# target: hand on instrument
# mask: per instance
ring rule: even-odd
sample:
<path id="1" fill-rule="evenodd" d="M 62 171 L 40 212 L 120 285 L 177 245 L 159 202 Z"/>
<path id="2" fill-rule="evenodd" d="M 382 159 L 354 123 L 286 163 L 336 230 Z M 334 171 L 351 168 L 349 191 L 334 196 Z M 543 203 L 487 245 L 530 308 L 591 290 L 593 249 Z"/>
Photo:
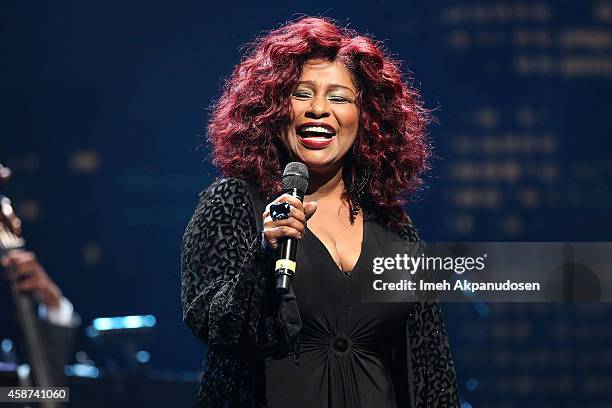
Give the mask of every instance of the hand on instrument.
<path id="1" fill-rule="evenodd" d="M 6 275 L 11 282 L 20 292 L 27 293 L 31 293 L 38 302 L 43 304 L 49 308 L 56 308 L 60 306 L 60 300 L 62 297 L 62 293 L 58 286 L 53 282 L 37 259 L 35 253 L 17 249 L 9 251 L 1 260 L 2 265 L 6 270 Z"/>
<path id="2" fill-rule="evenodd" d="M 263 235 L 267 245 L 275 249 L 277 248 L 280 239 L 290 237 L 290 238 L 301 239 L 303 236 L 307 220 L 310 219 L 317 209 L 317 202 L 311 202 L 303 203 L 297 198 L 288 194 L 283 194 L 271 203 L 267 205 L 262 217 L 264 230 Z"/>
<path id="3" fill-rule="evenodd" d="M 21 221 L 15 214 L 11 205 L 11 201 L 6 197 L 0 195 L 0 228 L 7 228 L 10 233 L 20 236 L 21 234 Z"/>

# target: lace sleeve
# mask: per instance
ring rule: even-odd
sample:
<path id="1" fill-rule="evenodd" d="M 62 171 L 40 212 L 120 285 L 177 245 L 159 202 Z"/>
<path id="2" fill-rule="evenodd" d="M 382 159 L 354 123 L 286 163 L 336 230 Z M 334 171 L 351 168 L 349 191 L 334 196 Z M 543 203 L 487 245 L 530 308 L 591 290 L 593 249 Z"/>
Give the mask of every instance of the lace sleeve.
<path id="1" fill-rule="evenodd" d="M 413 345 L 412 362 L 416 366 L 414 382 L 415 386 L 417 407 L 459 408 L 460 404 L 454 366 L 448 339 L 443 322 L 442 313 L 438 302 L 427 301 L 415 303 L 415 308 L 413 313 L 409 331 Z M 418 348 L 413 346 L 419 344 Z"/>
<path id="2" fill-rule="evenodd" d="M 228 347 L 247 353 L 250 346 L 268 349 L 278 343 L 278 322 L 272 311 L 271 300 L 266 298 L 267 289 L 271 283 L 271 273 L 264 273 L 270 270 L 272 260 L 262 251 L 252 211 L 252 203 L 244 181 L 236 179 L 223 179 L 214 183 L 205 191 L 200 194 L 200 200 L 183 236 L 182 247 L 182 275 L 181 296 L 184 320 L 197 337 L 211 347 L 223 348 Z"/>
<path id="3" fill-rule="evenodd" d="M 417 295 L 417 300 L 407 322 L 409 340 L 411 372 L 413 376 L 412 383 L 416 407 L 459 408 L 460 404 L 454 364 L 445 327 L 441 308 L 434 294 L 430 290 Z M 405 242 L 420 242 L 419 237 L 413 225 L 410 221 L 400 234 Z M 426 276 L 429 272 L 421 272 L 417 273 L 419 279 L 432 280 Z"/>

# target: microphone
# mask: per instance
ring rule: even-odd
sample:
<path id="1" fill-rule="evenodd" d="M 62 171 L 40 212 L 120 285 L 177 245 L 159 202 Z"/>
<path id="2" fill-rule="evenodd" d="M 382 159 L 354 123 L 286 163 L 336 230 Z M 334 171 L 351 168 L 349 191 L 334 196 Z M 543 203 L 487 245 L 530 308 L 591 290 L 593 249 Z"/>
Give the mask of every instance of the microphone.
<path id="1" fill-rule="evenodd" d="M 286 238 L 281 241 L 279 257 L 275 264 L 276 292 L 279 294 L 285 294 L 289 292 L 296 268 L 296 260 L 298 239 L 290 238 Z M 307 189 L 309 176 L 308 169 L 303 163 L 297 162 L 291 162 L 286 165 L 283 174 L 282 183 L 283 193 L 287 193 L 303 201 L 304 195 Z"/>

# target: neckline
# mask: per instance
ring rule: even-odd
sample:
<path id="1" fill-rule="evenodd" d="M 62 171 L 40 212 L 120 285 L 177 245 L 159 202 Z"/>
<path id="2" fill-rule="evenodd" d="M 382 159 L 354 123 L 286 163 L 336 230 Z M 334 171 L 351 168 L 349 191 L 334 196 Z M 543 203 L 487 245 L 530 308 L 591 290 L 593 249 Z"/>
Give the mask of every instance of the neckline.
<path id="1" fill-rule="evenodd" d="M 360 252 L 358 258 L 351 271 L 345 272 L 337 265 L 330 252 L 323 242 L 319 238 L 315 233 L 306 226 L 305 228 L 308 232 L 314 239 L 322 248 L 327 256 L 328 259 L 334 267 L 335 270 L 343 276 L 341 277 L 347 278 L 351 276 L 358 271 L 358 267 L 361 263 L 364 251 L 364 243 L 367 237 L 366 228 L 368 221 L 363 217 L 362 238 L 360 248 Z"/>

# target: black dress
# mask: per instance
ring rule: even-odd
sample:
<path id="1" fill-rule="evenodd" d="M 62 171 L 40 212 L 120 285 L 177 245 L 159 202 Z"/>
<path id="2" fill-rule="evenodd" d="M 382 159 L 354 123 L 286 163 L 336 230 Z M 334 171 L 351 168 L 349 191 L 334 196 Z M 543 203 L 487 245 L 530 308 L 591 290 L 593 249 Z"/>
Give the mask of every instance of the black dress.
<path id="1" fill-rule="evenodd" d="M 277 360 L 268 358 L 265 365 L 267 407 L 272 408 L 284 407 L 325 408 L 364 407 L 395 408 L 397 404 L 392 374 L 392 346 L 404 328 L 412 303 L 386 302 L 362 302 L 364 287 L 372 282 L 372 258 L 379 256 L 395 256 L 390 246 L 384 243 L 393 240 L 397 242 L 400 238 L 373 221 L 365 221 L 363 228 L 363 241 L 359 258 L 352 272 L 346 273 L 340 270 L 322 242 L 309 229 L 299 244 L 297 260 L 298 269 L 295 276 L 293 287 L 299 307 L 302 323 L 299 339 L 301 350 L 300 365 L 296 366 L 292 357 Z"/>
<path id="2" fill-rule="evenodd" d="M 269 377 L 266 382 L 266 362 L 270 363 L 269 357 L 282 358 L 286 355 L 292 339 L 278 313 L 278 305 L 272 301 L 274 257 L 269 257 L 261 249 L 261 214 L 265 201 L 243 180 L 231 178 L 218 180 L 200 194 L 200 199 L 183 237 L 181 267 L 181 297 L 183 308 L 183 319 L 197 338 L 206 344 L 206 358 L 202 382 L 196 401 L 196 407 L 259 408 L 266 405 L 266 398 L 279 406 L 275 392 L 283 392 L 280 386 L 267 386 L 275 374 L 282 375 L 268 364 Z M 420 297 L 411 304 L 393 304 L 388 307 L 412 306 L 401 335 L 392 349 L 393 381 L 387 376 L 388 350 L 378 347 L 372 340 L 387 333 L 381 320 L 393 327 L 395 310 L 372 314 L 371 305 L 359 306 L 358 302 L 349 302 L 346 323 L 336 320 L 343 315 L 331 310 L 345 307 L 333 285 L 326 286 L 327 296 L 322 291 L 323 285 L 319 286 L 306 297 L 301 294 L 300 281 L 310 275 L 303 273 L 295 278 L 299 301 L 325 305 L 330 311 L 321 315 L 335 331 L 322 327 L 318 333 L 316 319 L 310 319 L 307 304 L 302 304 L 304 325 L 302 368 L 307 365 L 311 357 L 328 362 L 328 376 L 307 373 L 300 377 L 278 379 L 277 383 L 301 392 L 282 402 L 282 406 L 293 406 L 304 398 L 329 397 L 328 389 L 337 390 L 332 396 L 335 403 L 345 396 L 364 398 L 375 395 L 384 403 L 393 404 L 391 387 L 395 386 L 396 406 L 410 408 L 460 408 L 455 371 L 439 305 L 436 301 Z M 368 251 L 385 252 L 385 240 L 398 238 L 370 239 L 382 230 L 376 223 L 365 223 L 365 250 L 352 276 L 345 280 L 322 245 L 312 236 L 302 239 L 302 248 L 319 246 L 313 259 L 299 259 L 301 265 L 317 262 L 317 268 L 311 270 L 338 284 L 354 283 L 370 274 L 365 256 Z M 346 339 L 347 358 L 330 357 L 329 342 L 341 333 L 350 334 Z M 415 229 L 410 222 L 397 233 L 404 243 L 419 240 Z M 340 366 L 347 363 L 361 379 L 357 382 L 342 376 L 349 372 L 345 368 L 331 369 L 331 358 L 338 358 Z M 367 335 L 367 348 L 360 343 L 363 333 L 377 333 L 373 336 Z M 279 368 L 294 369 L 281 363 L 294 363 L 290 360 L 279 360 Z M 336 348 L 344 349 L 344 342 L 337 339 Z M 302 387 L 297 385 L 296 380 L 311 381 Z M 349 297 L 358 293 L 349 289 Z M 309 253 L 300 250 L 301 258 Z M 377 242 L 384 247 L 370 246 Z M 305 270 L 298 265 L 298 273 Z M 308 408 L 322 406 L 315 403 Z M 292 376 L 299 371 L 288 371 Z M 326 380 L 328 385 L 317 385 Z"/>

